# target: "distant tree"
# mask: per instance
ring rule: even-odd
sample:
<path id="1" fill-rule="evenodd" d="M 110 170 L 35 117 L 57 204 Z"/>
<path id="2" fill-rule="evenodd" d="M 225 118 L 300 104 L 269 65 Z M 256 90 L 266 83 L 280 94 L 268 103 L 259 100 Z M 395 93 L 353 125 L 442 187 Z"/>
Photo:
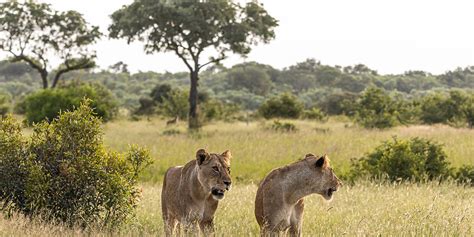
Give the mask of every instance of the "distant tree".
<path id="1" fill-rule="evenodd" d="M 230 86 L 234 89 L 246 89 L 251 92 L 258 95 L 266 95 L 272 88 L 273 84 L 270 77 L 263 68 L 258 67 L 257 65 L 253 65 L 241 64 L 234 67 L 228 71 L 228 77 L 230 81 Z"/>
<path id="2" fill-rule="evenodd" d="M 51 9 L 50 4 L 43 4 L 32 1 L 19 2 L 17 1 L 9 0 L 0 4 L 0 49 L 12 55 L 11 61 L 16 62 L 21 61 L 25 62 L 40 74 L 43 84 L 43 88 L 49 88 L 49 83 L 48 79 L 51 67 L 50 62 L 51 57 L 57 57 L 61 63 L 55 70 L 55 73 L 52 79 L 51 88 L 55 87 L 63 74 L 71 71 L 83 69 L 89 69 L 95 67 L 95 52 L 88 49 L 88 46 L 94 43 L 101 36 L 98 27 L 89 25 L 79 12 L 73 11 L 62 12 Z"/>
<path id="3" fill-rule="evenodd" d="M 277 97 L 271 98 L 263 103 L 259 109 L 259 113 L 266 119 L 275 118 L 294 118 L 292 119 L 300 118 L 304 111 L 304 104 L 291 94 L 285 93 Z"/>
<path id="4" fill-rule="evenodd" d="M 125 38 L 129 43 L 133 41 L 143 41 L 145 45 L 145 52 L 149 54 L 157 52 L 173 52 L 181 59 L 190 72 L 189 111 L 189 129 L 195 129 L 199 127 L 198 112 L 198 90 L 199 72 L 208 65 L 219 63 L 226 58 L 227 54 L 231 52 L 246 55 L 251 51 L 251 46 L 260 41 L 267 43 L 275 37 L 274 30 L 278 22 L 266 12 L 262 5 L 255 1 L 249 2 L 244 6 L 229 0 L 218 0 L 198 1 L 194 0 L 178 1 L 136 0 L 132 4 L 123 7 L 112 14 L 113 23 L 109 28 L 111 38 Z M 218 56 L 210 57 L 208 61 L 202 62 L 206 50 L 218 52 Z"/>
<path id="5" fill-rule="evenodd" d="M 361 95 L 356 104 L 355 119 L 357 122 L 367 128 L 389 128 L 394 126 L 398 121 L 398 113 L 396 104 L 394 100 L 382 89 L 374 87 L 370 87 Z"/>
<path id="6" fill-rule="evenodd" d="M 121 61 L 118 62 L 110 66 L 109 69 L 110 69 L 115 73 L 129 73 L 128 66 L 128 65 Z"/>

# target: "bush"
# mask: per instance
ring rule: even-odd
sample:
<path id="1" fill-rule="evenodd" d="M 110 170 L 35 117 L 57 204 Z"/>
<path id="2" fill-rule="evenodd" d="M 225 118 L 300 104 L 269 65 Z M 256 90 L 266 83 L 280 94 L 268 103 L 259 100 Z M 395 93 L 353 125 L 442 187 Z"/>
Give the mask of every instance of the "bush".
<path id="1" fill-rule="evenodd" d="M 0 117 L 5 116 L 10 110 L 10 96 L 8 94 L 0 92 Z"/>
<path id="2" fill-rule="evenodd" d="M 302 103 L 294 96 L 290 94 L 286 93 L 278 97 L 274 97 L 264 102 L 259 109 L 259 113 L 266 119 L 275 118 L 298 118 L 302 115 L 304 107 Z"/>
<path id="3" fill-rule="evenodd" d="M 139 198 L 140 192 L 136 185 L 139 173 L 150 163 L 149 152 L 133 145 L 125 155 L 106 150 L 103 144 L 101 122 L 95 115 L 88 103 L 81 105 L 76 111 L 63 113 L 49 124 L 45 122 L 35 125 L 31 138 L 24 138 L 19 124 L 10 115 L 0 121 L 0 200 L 3 204 L 3 211 L 8 213 L 19 212 L 29 216 L 39 216 L 47 220 L 65 223 L 69 226 L 79 226 L 83 227 L 99 225 L 112 227 L 125 221 L 131 216 Z"/>
<path id="4" fill-rule="evenodd" d="M 421 181 L 426 179 L 430 180 L 447 177 L 450 173 L 449 164 L 446 160 L 446 155 L 441 146 L 429 140 L 418 138 L 414 138 L 407 140 L 401 140 L 394 137 L 393 140 L 386 141 L 381 145 L 376 147 L 374 151 L 357 160 L 353 160 L 351 173 L 354 178 L 363 176 L 367 176 L 371 178 L 381 178 L 386 177 L 392 181 L 400 179 L 407 180 Z"/>
<path id="5" fill-rule="evenodd" d="M 276 131 L 285 132 L 293 132 L 297 130 L 295 125 L 291 123 L 287 122 L 281 122 L 277 120 L 275 120 L 272 125 L 271 128 Z"/>
<path id="6" fill-rule="evenodd" d="M 359 99 L 356 104 L 355 118 L 356 122 L 367 128 L 389 128 L 395 126 L 397 122 L 397 115 L 398 115 L 395 101 L 391 99 L 389 95 L 379 88 L 371 87 L 366 90 Z"/>
<path id="7" fill-rule="evenodd" d="M 110 120 L 115 117 L 118 111 L 117 104 L 114 97 L 109 90 L 97 84 L 85 84 L 77 86 L 72 86 L 54 89 L 45 89 L 27 96 L 21 105 L 25 109 L 26 118 L 29 124 L 41 122 L 45 119 L 51 121 L 59 115 L 61 111 L 72 110 L 78 107 L 83 99 L 86 98 L 91 100 L 91 105 L 94 109 L 95 115 L 106 121 Z"/>
<path id="8" fill-rule="evenodd" d="M 454 177 L 457 181 L 463 184 L 469 184 L 472 186 L 474 186 L 474 166 L 470 166 L 466 165 L 459 168 Z"/>
<path id="9" fill-rule="evenodd" d="M 322 111 L 319 108 L 315 107 L 314 107 L 309 110 L 304 110 L 303 117 L 303 118 L 308 119 L 320 121 L 327 121 L 327 115 Z"/>

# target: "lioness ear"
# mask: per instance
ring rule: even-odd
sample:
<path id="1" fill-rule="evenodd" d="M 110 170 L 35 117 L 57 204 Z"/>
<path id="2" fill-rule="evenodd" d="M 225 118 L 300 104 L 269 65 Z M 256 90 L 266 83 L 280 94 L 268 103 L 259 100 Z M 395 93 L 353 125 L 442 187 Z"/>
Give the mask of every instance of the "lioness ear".
<path id="1" fill-rule="evenodd" d="M 321 157 L 316 161 L 316 167 L 323 168 L 327 166 L 327 164 L 328 160 L 327 155 L 325 155 Z"/>
<path id="2" fill-rule="evenodd" d="M 233 158 L 232 157 L 232 155 L 230 151 L 229 150 L 225 150 L 227 151 L 224 151 L 221 155 L 229 159 Z"/>
<path id="3" fill-rule="evenodd" d="M 196 154 L 196 157 L 198 165 L 200 165 L 209 157 L 209 153 L 204 149 L 199 149 Z"/>
<path id="4" fill-rule="evenodd" d="M 315 155 L 311 153 L 309 153 L 305 155 L 305 158 L 310 157 L 314 157 Z"/>

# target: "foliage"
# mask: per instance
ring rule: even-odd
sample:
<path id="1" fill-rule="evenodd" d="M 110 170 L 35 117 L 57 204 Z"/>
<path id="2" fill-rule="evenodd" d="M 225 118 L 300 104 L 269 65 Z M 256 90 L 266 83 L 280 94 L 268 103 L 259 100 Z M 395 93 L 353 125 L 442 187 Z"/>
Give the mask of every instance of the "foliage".
<path id="1" fill-rule="evenodd" d="M 173 52 L 184 62 L 190 73 L 189 114 L 189 128 L 194 129 L 199 127 L 198 112 L 198 89 L 199 73 L 205 66 L 218 63 L 226 58 L 229 52 L 245 55 L 249 53 L 253 45 L 260 41 L 267 43 L 275 37 L 274 29 L 277 25 L 277 21 L 267 13 L 263 6 L 256 1 L 252 1 L 243 6 L 238 3 L 227 0 L 189 1 L 172 1 L 136 0 L 132 4 L 123 7 L 112 14 L 112 24 L 109 28 L 111 38 L 125 38 L 129 43 L 133 41 L 143 41 L 145 45 L 145 52 L 149 54 L 157 52 Z M 207 50 L 211 50 L 218 53 L 203 63 L 201 53 Z"/>
<path id="2" fill-rule="evenodd" d="M 78 225 L 84 227 L 99 225 L 112 227 L 125 221 L 131 216 L 139 198 L 140 192 L 136 185 L 139 173 L 151 163 L 148 151 L 133 145 L 125 155 L 106 150 L 103 144 L 101 122 L 94 114 L 93 110 L 87 102 L 74 111 L 63 113 L 49 124 L 45 122 L 35 125 L 31 139 L 23 137 L 19 123 L 9 116 L 1 120 L 0 127 L 0 198 L 4 205 L 2 209 L 8 213 L 18 211 L 29 216 L 38 216 L 51 220 L 62 222 L 70 226 Z"/>
<path id="3" fill-rule="evenodd" d="M 472 186 L 474 186 L 474 166 L 470 165 L 463 165 L 463 166 L 459 168 L 454 177 L 459 182 L 463 184 L 469 184 Z"/>
<path id="4" fill-rule="evenodd" d="M 303 113 L 303 118 L 308 119 L 320 121 L 326 121 L 327 119 L 327 115 L 317 107 L 314 107 L 308 110 L 304 110 Z"/>
<path id="5" fill-rule="evenodd" d="M 280 122 L 279 120 L 275 120 L 270 128 L 276 131 L 285 132 L 294 132 L 298 129 L 296 127 L 293 123 L 287 122 Z"/>
<path id="6" fill-rule="evenodd" d="M 4 116 L 5 115 L 10 111 L 10 98 L 9 94 L 5 93 L 1 91 L 0 92 L 0 117 Z"/>
<path id="7" fill-rule="evenodd" d="M 298 118 L 302 115 L 304 107 L 302 103 L 294 96 L 288 93 L 284 93 L 277 97 L 274 97 L 264 102 L 259 109 L 259 113 L 266 119 L 275 118 Z"/>
<path id="8" fill-rule="evenodd" d="M 117 112 L 117 105 L 115 99 L 109 90 L 98 84 L 84 84 L 82 85 L 71 85 L 67 87 L 54 89 L 45 89 L 29 95 L 25 99 L 21 106 L 24 108 L 28 124 L 37 123 L 45 119 L 51 121 L 59 115 L 61 111 L 72 110 L 78 107 L 83 99 L 87 98 L 91 100 L 91 105 L 94 109 L 96 115 L 106 121 L 108 121 L 115 117 Z"/>
<path id="9" fill-rule="evenodd" d="M 389 128 L 394 126 L 398 121 L 397 117 L 398 113 L 396 105 L 394 100 L 380 88 L 371 87 L 366 90 L 360 97 L 357 101 L 356 105 L 355 114 L 355 121 L 363 126 L 367 128 Z"/>
<path id="10" fill-rule="evenodd" d="M 49 4 L 36 3 L 35 1 L 27 1 L 21 2 L 9 0 L 0 4 L 0 49 L 10 54 L 14 62 L 22 61 L 26 63 L 40 74 L 43 84 L 43 88 L 49 88 L 49 83 L 48 78 L 50 67 L 50 62 L 53 57 L 57 57 L 61 64 L 56 68 L 54 76 L 50 87 L 54 88 L 63 74 L 74 70 L 87 69 L 95 67 L 95 52 L 88 49 L 88 46 L 96 42 L 101 36 L 98 27 L 89 25 L 79 12 L 73 11 L 62 12 L 51 9 Z"/>
<path id="11" fill-rule="evenodd" d="M 474 94 L 465 92 L 458 90 L 451 90 L 448 94 L 441 92 L 432 93 L 424 97 L 420 101 L 420 118 L 423 123 L 431 124 L 438 123 L 442 123 L 465 126 L 472 127 L 474 119 Z"/>
<path id="12" fill-rule="evenodd" d="M 395 138 L 384 142 L 375 148 L 375 150 L 356 160 L 353 159 L 351 175 L 354 177 L 360 177 L 367 176 L 373 178 L 387 178 L 392 181 L 400 179 L 407 180 L 421 181 L 426 179 L 430 180 L 447 177 L 450 173 L 449 165 L 446 154 L 443 150 L 443 146 L 429 140 L 421 138 L 413 138 L 406 140 Z"/>
<path id="13" fill-rule="evenodd" d="M 240 90 L 244 89 L 254 94 L 263 96 L 269 93 L 269 92 L 273 86 L 270 76 L 263 68 L 258 66 L 254 64 L 241 64 L 229 69 L 228 75 L 230 89 L 236 90 Z"/>

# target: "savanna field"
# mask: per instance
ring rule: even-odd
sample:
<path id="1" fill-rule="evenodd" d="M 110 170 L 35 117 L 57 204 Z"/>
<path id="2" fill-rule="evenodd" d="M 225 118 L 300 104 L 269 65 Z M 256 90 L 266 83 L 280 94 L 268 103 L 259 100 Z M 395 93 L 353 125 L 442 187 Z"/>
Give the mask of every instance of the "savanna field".
<path id="1" fill-rule="evenodd" d="M 347 121 L 332 118 L 329 122 L 323 123 L 304 121 L 292 121 L 299 130 L 295 132 L 283 133 L 267 129 L 272 122 L 230 123 L 218 123 L 206 125 L 200 133 L 188 134 L 184 123 L 174 126 L 165 127 L 165 121 L 156 119 L 136 121 L 118 120 L 104 125 L 105 132 L 104 137 L 106 145 L 117 151 L 123 151 L 132 143 L 147 147 L 151 152 L 154 162 L 142 175 L 140 184 L 144 194 L 138 205 L 136 216 L 131 222 L 113 232 L 94 227 L 88 232 L 45 223 L 37 220 L 30 221 L 20 215 L 10 219 L 0 219 L 0 233 L 4 236 L 20 235 L 25 236 L 77 236 L 88 235 L 111 236 L 120 235 L 124 236 L 163 235 L 160 196 L 163 175 L 168 167 L 183 164 L 193 159 L 197 149 L 204 148 L 217 153 L 229 149 L 233 153 L 232 167 L 233 189 L 226 194 L 226 198 L 221 202 L 215 217 L 216 231 L 217 236 L 258 236 L 259 230 L 253 212 L 255 195 L 258 182 L 272 169 L 300 159 L 307 153 L 328 154 L 336 174 L 343 177 L 350 169 L 350 159 L 359 157 L 372 150 L 383 141 L 396 136 L 400 138 L 420 137 L 428 138 L 443 144 L 450 163 L 455 167 L 463 165 L 474 165 L 474 130 L 444 126 L 420 126 L 398 127 L 387 130 L 369 130 L 356 127 Z M 405 183 L 395 183 L 362 181 L 352 185 L 347 184 L 337 192 L 331 202 L 323 201 L 317 194 L 306 198 L 303 228 L 303 236 L 378 236 L 472 236 L 474 232 L 474 188 L 457 185 L 453 182 Z"/>

